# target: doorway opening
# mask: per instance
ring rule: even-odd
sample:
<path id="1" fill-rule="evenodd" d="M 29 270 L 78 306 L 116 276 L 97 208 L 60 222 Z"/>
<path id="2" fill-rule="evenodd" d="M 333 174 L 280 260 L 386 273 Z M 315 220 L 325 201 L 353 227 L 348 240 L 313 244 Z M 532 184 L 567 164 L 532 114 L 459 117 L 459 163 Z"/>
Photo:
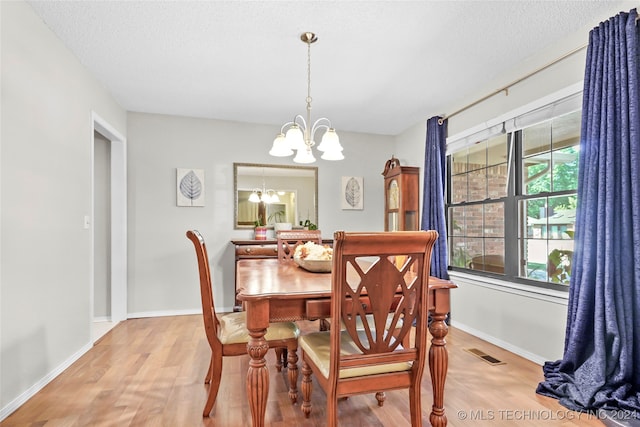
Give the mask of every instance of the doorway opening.
<path id="1" fill-rule="evenodd" d="M 91 174 L 92 196 L 91 216 L 89 222 L 91 230 L 91 275 L 90 279 L 91 311 L 91 338 L 94 343 L 118 323 L 127 318 L 127 255 L 126 216 L 126 141 L 124 137 L 94 112 L 92 118 Z"/>

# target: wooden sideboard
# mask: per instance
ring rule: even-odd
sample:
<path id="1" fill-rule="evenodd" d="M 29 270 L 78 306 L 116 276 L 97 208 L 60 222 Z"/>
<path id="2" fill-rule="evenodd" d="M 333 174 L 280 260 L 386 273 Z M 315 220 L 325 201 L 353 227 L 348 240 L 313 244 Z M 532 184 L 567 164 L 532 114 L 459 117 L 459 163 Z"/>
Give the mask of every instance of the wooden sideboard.
<path id="1" fill-rule="evenodd" d="M 274 240 L 234 240 L 230 242 L 235 245 L 235 257 L 236 261 L 239 259 L 254 259 L 276 257 L 277 255 L 277 240 L 273 239 Z"/>
<path id="2" fill-rule="evenodd" d="M 270 239 L 268 240 L 231 240 L 231 244 L 233 244 L 235 248 L 235 261 L 236 267 L 238 261 L 244 259 L 248 259 L 277 258 L 277 239 Z M 241 311 L 242 309 L 241 303 L 235 297 L 234 311 Z M 328 245 L 333 245 L 333 239 L 323 239 L 323 244 Z M 235 270 L 235 294 L 237 295 L 238 291 L 237 286 L 237 268 Z"/>

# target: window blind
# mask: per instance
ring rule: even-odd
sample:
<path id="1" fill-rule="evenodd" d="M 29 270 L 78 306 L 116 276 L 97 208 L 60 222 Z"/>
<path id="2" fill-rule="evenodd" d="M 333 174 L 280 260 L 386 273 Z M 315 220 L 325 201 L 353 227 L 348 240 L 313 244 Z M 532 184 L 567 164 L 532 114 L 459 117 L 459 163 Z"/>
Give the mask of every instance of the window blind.
<path id="1" fill-rule="evenodd" d="M 556 117 L 576 111 L 582 108 L 582 83 L 579 83 L 533 102 L 494 119 L 447 138 L 447 154 L 451 154 L 502 133 L 510 132 L 528 127 Z"/>

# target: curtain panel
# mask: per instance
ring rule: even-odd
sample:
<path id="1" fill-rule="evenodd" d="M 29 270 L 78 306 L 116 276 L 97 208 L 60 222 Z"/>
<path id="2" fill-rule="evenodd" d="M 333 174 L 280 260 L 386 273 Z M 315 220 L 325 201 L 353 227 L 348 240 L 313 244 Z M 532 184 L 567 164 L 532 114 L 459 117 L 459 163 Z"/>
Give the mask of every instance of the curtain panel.
<path id="1" fill-rule="evenodd" d="M 445 215 L 445 201 L 446 163 L 446 147 L 447 119 L 441 122 L 441 117 L 432 117 L 427 122 L 427 131 L 425 152 L 423 194 L 423 205 L 421 226 L 422 230 L 435 230 L 440 234 L 433 249 L 430 271 L 432 276 L 444 279 L 449 279 L 448 270 L 447 241 L 447 233 Z"/>
<path id="2" fill-rule="evenodd" d="M 640 80 L 640 34 L 636 9 L 626 13 L 621 13 L 596 27 L 590 33 L 586 63 L 580 148 L 575 244 L 570 289 L 564 352 L 562 360 L 546 363 L 544 367 L 545 380 L 537 387 L 537 393 L 556 398 L 567 408 L 580 411 L 609 410 L 626 410 L 635 417 L 640 417 Z"/>

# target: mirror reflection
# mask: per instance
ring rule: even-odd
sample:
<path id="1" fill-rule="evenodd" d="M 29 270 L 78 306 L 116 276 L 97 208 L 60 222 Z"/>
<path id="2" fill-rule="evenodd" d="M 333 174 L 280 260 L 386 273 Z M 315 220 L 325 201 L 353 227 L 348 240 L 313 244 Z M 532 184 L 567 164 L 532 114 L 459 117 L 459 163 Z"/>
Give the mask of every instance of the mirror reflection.
<path id="1" fill-rule="evenodd" d="M 284 229 L 298 228 L 307 220 L 317 225 L 317 167 L 268 165 L 264 164 L 234 163 L 235 225 L 235 229 L 254 228 L 258 222 L 270 228 Z"/>

